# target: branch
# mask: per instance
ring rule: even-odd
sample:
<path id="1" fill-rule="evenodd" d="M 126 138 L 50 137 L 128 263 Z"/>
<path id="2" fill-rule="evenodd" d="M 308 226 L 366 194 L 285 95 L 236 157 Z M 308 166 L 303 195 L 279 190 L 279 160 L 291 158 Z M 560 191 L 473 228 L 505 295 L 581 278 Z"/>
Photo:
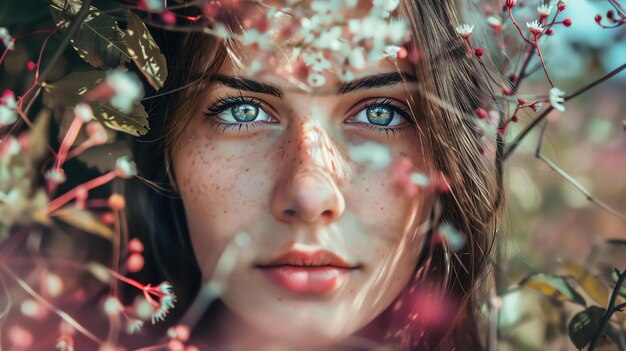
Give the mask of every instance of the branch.
<path id="1" fill-rule="evenodd" d="M 518 134 L 504 153 L 503 157 L 503 161 L 507 159 L 514 152 L 521 142 L 527 135 L 540 122 L 554 109 L 551 105 L 542 113 L 533 120 L 523 131 Z M 565 101 L 572 99 L 580 95 L 594 87 L 611 78 L 622 71 L 626 69 L 626 63 L 619 67 L 597 80 L 581 88 L 572 94 L 565 97 Z"/>
<path id="2" fill-rule="evenodd" d="M 626 268 L 624 271 L 618 274 L 618 279 L 611 295 L 610 301 L 605 314 L 600 322 L 600 326 L 596 332 L 589 346 L 588 351 L 593 351 L 596 345 L 600 338 L 603 334 L 605 329 L 609 322 L 609 321 L 613 314 L 615 312 L 626 306 L 626 302 L 616 306 L 615 307 L 615 303 L 620 289 L 622 285 L 626 279 Z"/>

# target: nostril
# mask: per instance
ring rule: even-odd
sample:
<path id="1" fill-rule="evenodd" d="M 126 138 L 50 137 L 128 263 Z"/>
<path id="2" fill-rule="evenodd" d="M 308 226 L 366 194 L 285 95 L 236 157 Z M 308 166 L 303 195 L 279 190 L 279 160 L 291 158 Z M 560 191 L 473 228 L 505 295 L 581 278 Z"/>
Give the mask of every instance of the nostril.
<path id="1" fill-rule="evenodd" d="M 322 217 L 331 218 L 334 216 L 334 212 L 331 210 L 326 210 L 322 213 Z"/>
<path id="2" fill-rule="evenodd" d="M 286 217 L 291 217 L 295 216 L 296 212 L 296 211 L 292 209 L 288 209 L 283 211 L 283 215 L 288 216 Z"/>

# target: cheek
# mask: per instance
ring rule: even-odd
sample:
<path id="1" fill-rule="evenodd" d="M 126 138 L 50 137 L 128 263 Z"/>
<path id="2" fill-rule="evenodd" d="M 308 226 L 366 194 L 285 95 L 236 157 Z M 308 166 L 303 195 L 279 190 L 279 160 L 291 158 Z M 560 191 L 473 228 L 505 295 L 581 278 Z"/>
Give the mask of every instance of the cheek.
<path id="1" fill-rule="evenodd" d="M 254 141 L 248 142 L 235 141 L 231 143 L 217 140 L 207 132 L 200 130 L 192 136 L 186 135 L 190 140 L 174 153 L 174 166 L 177 180 L 185 208 L 189 230 L 196 257 L 202 258 L 199 263 L 205 277 L 211 274 L 219 255 L 236 234 L 249 227 L 244 221 L 253 221 L 261 217 L 267 210 L 271 181 L 265 177 L 268 172 L 270 162 L 254 152 L 260 152 L 260 145 L 256 145 Z"/>

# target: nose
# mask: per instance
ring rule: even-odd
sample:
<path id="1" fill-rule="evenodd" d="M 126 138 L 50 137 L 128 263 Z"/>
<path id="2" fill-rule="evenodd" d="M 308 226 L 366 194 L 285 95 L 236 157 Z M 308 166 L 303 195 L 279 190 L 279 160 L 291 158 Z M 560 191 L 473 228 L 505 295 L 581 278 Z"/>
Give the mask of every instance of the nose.
<path id="1" fill-rule="evenodd" d="M 274 188 L 272 196 L 272 213 L 278 219 L 286 222 L 329 223 L 340 217 L 345 209 L 345 201 L 338 184 L 343 182 L 347 171 L 345 162 L 328 136 L 319 126 L 305 123 L 295 134 L 294 140 L 286 145 L 287 150 L 281 162 L 280 174 Z"/>

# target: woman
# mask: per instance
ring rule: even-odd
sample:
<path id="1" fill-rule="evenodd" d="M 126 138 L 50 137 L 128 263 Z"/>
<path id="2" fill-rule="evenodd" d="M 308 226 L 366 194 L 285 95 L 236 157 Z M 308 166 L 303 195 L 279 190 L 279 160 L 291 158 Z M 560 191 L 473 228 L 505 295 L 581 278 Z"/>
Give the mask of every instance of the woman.
<path id="1" fill-rule="evenodd" d="M 280 345 L 302 348 L 343 349 L 390 345 L 399 349 L 481 349 L 477 326 L 477 309 L 481 307 L 489 259 L 499 211 L 499 191 L 492 160 L 482 154 L 471 112 L 484 103 L 484 85 L 466 55 L 454 29 L 458 8 L 454 1 L 450 0 L 391 2 L 336 4 L 327 12 L 310 7 L 315 14 L 339 12 L 345 18 L 366 18 L 376 7 L 409 24 L 410 41 L 403 54 L 360 63 L 355 72 L 345 72 L 343 62 L 324 56 L 320 73 L 311 79 L 310 62 L 299 66 L 298 49 L 292 47 L 271 55 L 262 39 L 246 42 L 246 37 L 270 11 L 264 7 L 235 11 L 223 19 L 242 41 L 224 40 L 202 34 L 162 34 L 170 69 L 169 86 L 187 88 L 150 101 L 151 132 L 133 144 L 140 174 L 149 180 L 170 185 L 173 194 L 144 187 L 130 187 L 129 197 L 143 199 L 129 216 L 132 233 L 151 228 L 144 241 L 152 246 L 152 267 L 145 272 L 156 282 L 155 274 L 171 282 L 178 296 L 177 321 L 194 326 L 194 342 L 202 348 L 251 349 Z M 430 181 L 417 187 L 397 174 L 425 174 Z M 454 250 L 446 231 L 462 235 Z M 245 25 L 241 13 L 254 19 Z"/>

